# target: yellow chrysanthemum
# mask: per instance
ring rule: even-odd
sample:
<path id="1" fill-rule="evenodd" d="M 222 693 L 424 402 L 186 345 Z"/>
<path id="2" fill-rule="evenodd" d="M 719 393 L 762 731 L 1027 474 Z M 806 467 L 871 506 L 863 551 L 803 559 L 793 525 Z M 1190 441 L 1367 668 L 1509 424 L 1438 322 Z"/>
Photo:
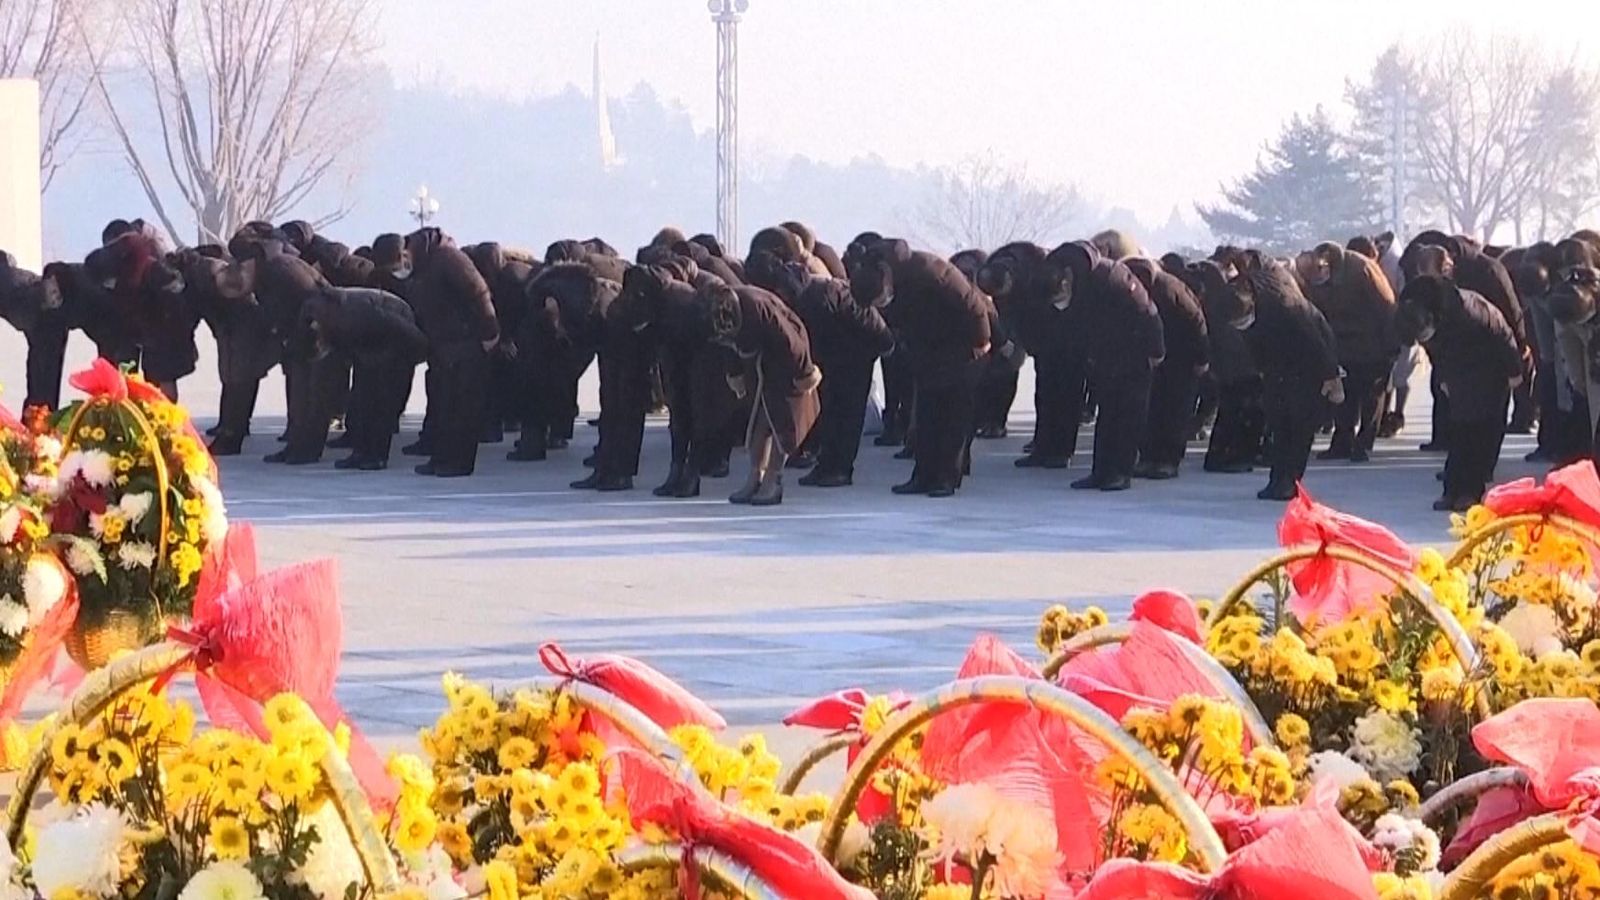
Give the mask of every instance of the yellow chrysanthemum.
<path id="1" fill-rule="evenodd" d="M 316 787 L 318 777 L 310 760 L 297 752 L 282 753 L 269 761 L 266 768 L 266 784 L 271 791 L 288 802 L 297 802 L 310 799 Z"/>
<path id="2" fill-rule="evenodd" d="M 248 858 L 251 849 L 249 832 L 238 819 L 230 816 L 217 816 L 212 819 L 209 832 L 211 848 L 220 860 L 238 860 Z"/>

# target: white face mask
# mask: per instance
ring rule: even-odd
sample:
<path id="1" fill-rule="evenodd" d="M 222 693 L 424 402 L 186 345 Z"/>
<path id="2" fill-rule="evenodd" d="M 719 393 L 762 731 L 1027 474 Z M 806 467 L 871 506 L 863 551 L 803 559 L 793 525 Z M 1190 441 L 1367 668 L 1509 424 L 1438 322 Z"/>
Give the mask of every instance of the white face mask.
<path id="1" fill-rule="evenodd" d="M 404 280 L 412 276 L 412 268 L 409 266 L 405 266 L 393 270 L 392 275 L 395 279 Z"/>
<path id="2" fill-rule="evenodd" d="M 1432 340 L 1436 333 L 1436 327 L 1432 325 L 1428 325 L 1419 332 L 1417 339 L 1418 343 L 1426 343 Z"/>
<path id="3" fill-rule="evenodd" d="M 1234 329 L 1242 331 L 1247 330 L 1252 327 L 1256 320 L 1256 313 L 1252 311 L 1240 319 L 1233 321 L 1231 324 Z"/>

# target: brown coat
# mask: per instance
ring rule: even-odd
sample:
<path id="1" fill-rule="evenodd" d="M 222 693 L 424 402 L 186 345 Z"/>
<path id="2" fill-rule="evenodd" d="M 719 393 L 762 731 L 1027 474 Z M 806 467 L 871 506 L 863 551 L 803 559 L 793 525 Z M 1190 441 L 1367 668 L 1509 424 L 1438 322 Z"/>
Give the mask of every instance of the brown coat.
<path id="1" fill-rule="evenodd" d="M 817 389 L 820 384 L 820 374 L 811 357 L 809 336 L 799 316 L 776 295 L 760 288 L 741 286 L 734 289 L 739 301 L 740 319 L 737 347 L 742 357 L 753 355 L 760 390 L 754 414 L 759 417 L 764 415 L 780 447 L 792 454 L 808 436 L 820 412 Z"/>
<path id="2" fill-rule="evenodd" d="M 924 385 L 947 383 L 958 378 L 963 368 L 986 353 L 991 340 L 991 303 L 953 264 L 933 254 L 917 251 L 893 267 L 894 300 L 883 313 L 903 338 L 916 376 Z"/>
<path id="3" fill-rule="evenodd" d="M 1383 363 L 1397 356 L 1399 345 L 1395 332 L 1396 298 L 1378 263 L 1358 253 L 1339 250 L 1339 256 L 1331 267 L 1331 277 L 1325 284 L 1307 286 L 1306 295 L 1323 314 L 1335 334 L 1340 364 L 1345 366 Z"/>
<path id="4" fill-rule="evenodd" d="M 499 328 L 489 287 L 470 258 L 435 228 L 424 228 L 408 237 L 407 244 L 412 256 L 414 270 L 409 298 L 416 312 L 417 323 L 429 338 L 431 360 L 442 361 L 470 356 L 472 351 L 499 340 Z"/>

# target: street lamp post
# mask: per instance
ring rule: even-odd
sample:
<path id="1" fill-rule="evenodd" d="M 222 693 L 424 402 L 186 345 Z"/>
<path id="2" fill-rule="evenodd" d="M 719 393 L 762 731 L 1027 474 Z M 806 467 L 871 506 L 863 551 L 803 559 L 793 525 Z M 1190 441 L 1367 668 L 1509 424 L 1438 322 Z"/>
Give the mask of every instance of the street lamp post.
<path id="1" fill-rule="evenodd" d="M 427 227 L 429 223 L 438 213 L 440 205 L 436 198 L 431 195 L 427 186 L 422 184 L 411 199 L 409 205 L 409 215 L 418 222 L 419 227 Z"/>
<path id="2" fill-rule="evenodd" d="M 716 144 L 717 192 L 716 226 L 718 239 L 731 253 L 738 245 L 738 162 L 737 25 L 748 8 L 748 0 L 709 0 L 708 7 L 717 28 L 717 121 Z"/>

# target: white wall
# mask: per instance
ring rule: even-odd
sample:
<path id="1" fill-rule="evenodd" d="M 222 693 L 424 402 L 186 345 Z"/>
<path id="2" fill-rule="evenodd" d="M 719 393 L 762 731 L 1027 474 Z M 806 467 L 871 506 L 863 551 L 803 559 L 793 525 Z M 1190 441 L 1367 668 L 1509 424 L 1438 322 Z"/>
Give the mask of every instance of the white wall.
<path id="1" fill-rule="evenodd" d="M 35 81 L 26 79 L 0 79 L 0 249 L 12 253 L 20 267 L 37 272 L 42 267 L 42 237 L 40 163 L 40 119 L 38 86 Z"/>

